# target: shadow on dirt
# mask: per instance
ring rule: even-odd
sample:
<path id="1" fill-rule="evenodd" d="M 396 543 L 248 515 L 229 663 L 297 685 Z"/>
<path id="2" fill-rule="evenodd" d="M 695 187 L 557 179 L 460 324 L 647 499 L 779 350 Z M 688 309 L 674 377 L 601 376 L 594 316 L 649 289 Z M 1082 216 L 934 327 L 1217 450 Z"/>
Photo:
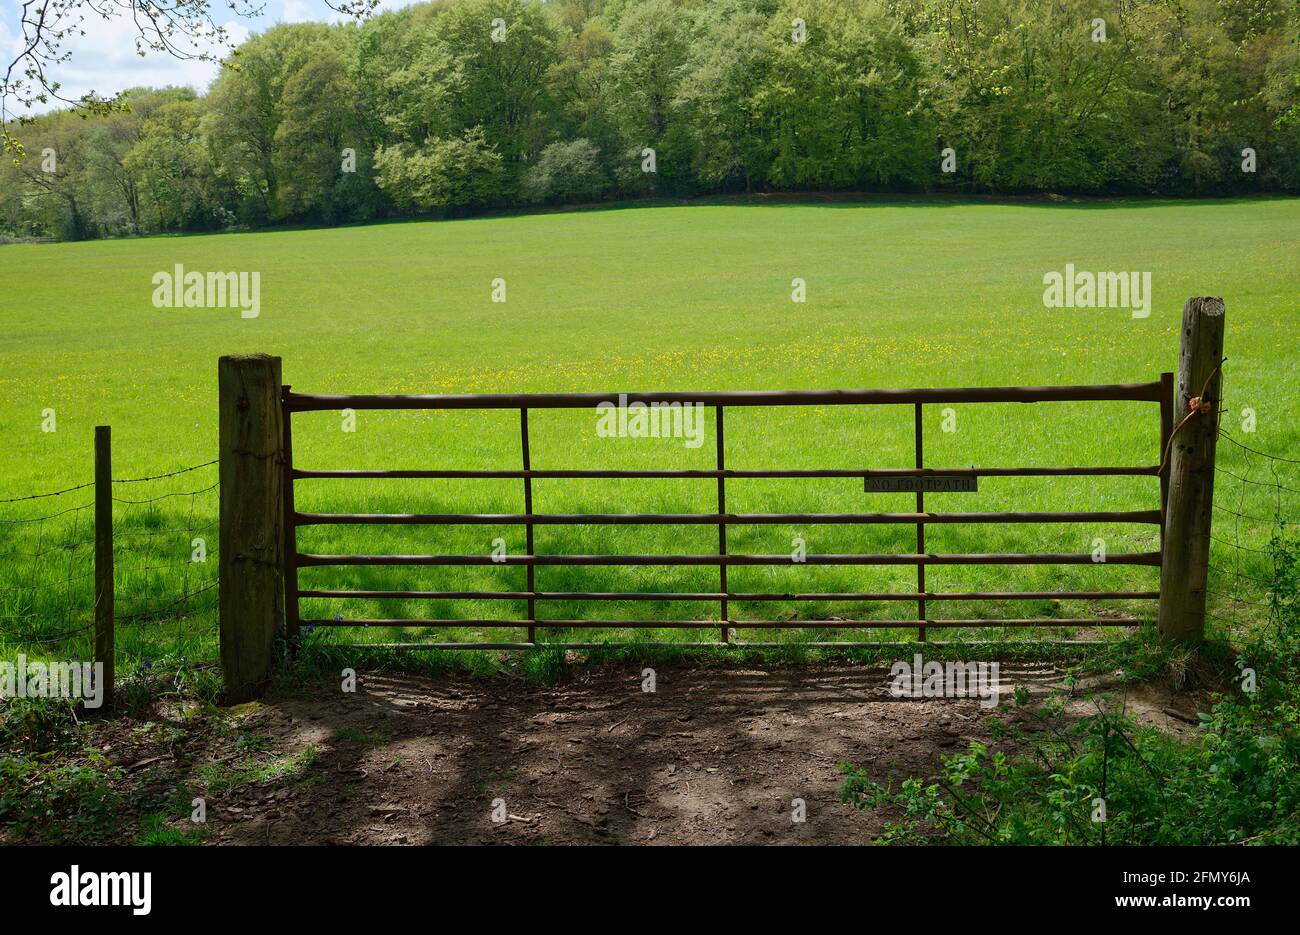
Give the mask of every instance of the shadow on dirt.
<path id="1" fill-rule="evenodd" d="M 291 757 L 314 751 L 309 763 L 291 777 L 237 786 L 209 801 L 209 843 L 869 843 L 893 814 L 857 811 L 839 800 L 840 762 L 867 766 L 876 776 L 930 775 L 943 757 L 990 738 L 985 719 L 998 714 L 973 699 L 909 700 L 890 697 L 887 668 L 854 666 L 741 668 L 659 665 L 654 672 L 654 692 L 643 691 L 642 671 L 625 668 L 581 673 L 557 686 L 501 677 L 436 679 L 362 672 L 355 693 L 346 694 L 334 682 L 256 706 L 245 715 L 245 728 L 269 739 L 268 755 Z M 1059 673 L 1047 664 L 1022 664 L 1002 676 L 1018 682 L 1052 680 Z"/>

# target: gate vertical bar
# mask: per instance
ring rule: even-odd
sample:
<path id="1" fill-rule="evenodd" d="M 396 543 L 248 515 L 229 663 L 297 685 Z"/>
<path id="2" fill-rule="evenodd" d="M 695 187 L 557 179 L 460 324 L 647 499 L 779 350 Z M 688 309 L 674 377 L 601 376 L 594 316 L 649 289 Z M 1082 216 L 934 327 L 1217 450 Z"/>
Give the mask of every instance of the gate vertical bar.
<path id="1" fill-rule="evenodd" d="M 1174 373 L 1165 371 L 1161 376 L 1160 421 L 1160 451 L 1158 464 L 1160 465 L 1160 509 L 1161 513 L 1160 536 L 1160 544 L 1162 556 L 1164 549 L 1170 474 L 1168 461 L 1171 454 L 1169 448 L 1174 419 Z"/>
<path id="2" fill-rule="evenodd" d="M 286 404 L 291 391 L 291 386 L 283 384 L 281 399 L 283 428 L 284 540 L 284 565 L 285 621 L 286 635 L 291 653 L 297 653 L 300 638 L 300 615 L 299 602 L 292 443 L 292 415 Z"/>
<path id="3" fill-rule="evenodd" d="M 721 642 L 729 643 L 729 628 L 727 624 L 729 620 L 728 584 L 727 567 L 724 561 L 720 561 L 719 570 L 720 590 L 723 596 L 720 601 Z M 716 418 L 716 464 L 719 472 L 725 471 L 724 424 L 724 408 L 720 405 L 715 408 Z M 726 513 L 725 479 L 720 473 L 717 481 L 718 503 L 718 513 L 721 515 Z M 727 556 L 726 524 L 720 522 L 718 527 L 719 541 L 719 559 Z"/>
<path id="4" fill-rule="evenodd" d="M 112 706 L 115 677 L 114 587 L 114 560 L 112 519 L 111 426 L 95 426 L 94 438 L 95 442 L 95 561 L 94 568 L 95 590 L 95 645 L 94 662 L 102 664 L 102 673 L 99 677 L 102 688 L 102 710 Z"/>
<path id="5" fill-rule="evenodd" d="M 535 599 L 532 595 L 535 591 L 535 565 L 529 564 L 526 569 L 526 585 L 530 596 L 527 601 L 527 613 L 529 624 L 527 630 L 527 642 L 536 643 L 536 631 L 535 624 L 536 618 Z M 520 408 L 520 426 L 523 470 L 528 473 L 531 469 L 528 412 L 528 408 Z M 525 513 L 531 516 L 533 512 L 531 477 L 526 473 L 523 479 Z M 532 522 L 525 525 L 527 554 L 531 557 L 534 552 L 534 528 Z"/>
<path id="6" fill-rule="evenodd" d="M 920 470 L 923 466 L 923 434 L 922 403 L 916 403 L 914 409 L 915 463 L 915 467 Z M 919 521 L 916 526 L 917 555 L 925 555 L 925 524 Z M 917 570 L 918 595 L 926 594 L 926 565 L 918 561 Z M 918 488 L 916 492 L 916 511 L 920 513 L 924 512 L 924 475 L 918 475 Z M 926 620 L 926 601 L 922 595 L 917 602 L 918 620 Z M 927 639 L 926 628 L 922 625 L 918 630 L 918 640 L 924 643 Z"/>

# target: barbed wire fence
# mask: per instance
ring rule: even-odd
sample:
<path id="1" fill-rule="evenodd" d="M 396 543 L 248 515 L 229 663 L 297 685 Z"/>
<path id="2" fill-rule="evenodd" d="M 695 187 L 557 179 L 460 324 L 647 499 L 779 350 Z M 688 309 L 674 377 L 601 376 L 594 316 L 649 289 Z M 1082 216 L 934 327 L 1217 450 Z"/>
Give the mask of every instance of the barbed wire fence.
<path id="1" fill-rule="evenodd" d="M 218 486 L 215 459 L 158 474 L 111 479 L 116 655 L 148 663 L 168 655 L 182 655 L 190 661 L 214 659 L 216 646 Z M 95 486 L 93 482 L 25 496 L 0 499 L 0 655 L 13 656 L 20 652 L 47 657 L 90 659 L 94 652 L 96 596 L 95 581 Z"/>
<path id="2" fill-rule="evenodd" d="M 1224 629 L 1233 642 L 1247 629 L 1270 617 L 1274 609 L 1273 585 L 1277 549 L 1276 538 L 1292 536 L 1300 525 L 1300 458 L 1262 450 L 1262 446 L 1247 443 L 1223 428 L 1223 415 L 1230 409 L 1222 402 L 1219 407 L 1218 444 L 1215 472 L 1213 544 L 1206 616 Z"/>
<path id="3" fill-rule="evenodd" d="M 89 645 L 93 639 L 94 615 L 85 608 L 87 594 L 93 611 L 94 502 L 63 505 L 61 498 L 95 486 L 86 483 L 69 488 L 0 501 L 0 507 L 53 499 L 52 509 L 33 516 L 0 517 L 0 631 L 5 643 L 23 647 L 50 647 L 53 652 L 54 644 L 73 643 Z"/>

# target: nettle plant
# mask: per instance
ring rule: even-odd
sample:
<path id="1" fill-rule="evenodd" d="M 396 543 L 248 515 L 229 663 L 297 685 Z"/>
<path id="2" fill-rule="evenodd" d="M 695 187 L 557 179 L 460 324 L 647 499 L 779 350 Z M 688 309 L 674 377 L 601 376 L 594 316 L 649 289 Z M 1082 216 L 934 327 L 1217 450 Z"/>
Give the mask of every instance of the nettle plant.
<path id="1" fill-rule="evenodd" d="M 1096 713 L 1078 719 L 1065 716 L 1069 687 L 1036 709 L 1028 707 L 1027 693 L 1017 691 L 1016 702 L 1034 726 L 1026 733 L 993 721 L 995 737 L 1016 743 L 1012 752 L 973 742 L 965 753 L 945 759 L 937 777 L 882 784 L 859 767 L 843 763 L 842 798 L 860 808 L 886 808 L 902 814 L 887 824 L 881 843 L 1048 844 L 1159 844 L 1300 843 L 1300 581 L 1300 541 L 1280 531 L 1272 539 L 1273 572 L 1269 590 L 1270 625 L 1237 650 L 1238 679 L 1232 689 L 1218 696 L 1210 711 L 1199 715 L 1201 736 L 1189 745 L 1133 720 L 1113 696 L 1093 696 Z"/>

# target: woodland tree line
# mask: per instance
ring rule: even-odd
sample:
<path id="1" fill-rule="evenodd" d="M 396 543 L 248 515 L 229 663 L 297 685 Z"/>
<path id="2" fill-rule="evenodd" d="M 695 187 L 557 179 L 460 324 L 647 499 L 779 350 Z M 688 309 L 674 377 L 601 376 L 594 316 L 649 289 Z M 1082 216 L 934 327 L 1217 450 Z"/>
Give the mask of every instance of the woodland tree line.
<path id="1" fill-rule="evenodd" d="M 68 239 L 293 223 L 336 224 L 385 217 L 621 198 L 790 190 L 1221 194 L 1300 190 L 1300 3 L 1291 0 L 551 0 L 437 0 L 350 24 L 281 24 L 247 40 L 204 95 L 177 88 L 131 89 L 120 110 L 101 117 L 56 110 L 14 130 L 27 155 L 0 165 L 0 235 Z"/>

